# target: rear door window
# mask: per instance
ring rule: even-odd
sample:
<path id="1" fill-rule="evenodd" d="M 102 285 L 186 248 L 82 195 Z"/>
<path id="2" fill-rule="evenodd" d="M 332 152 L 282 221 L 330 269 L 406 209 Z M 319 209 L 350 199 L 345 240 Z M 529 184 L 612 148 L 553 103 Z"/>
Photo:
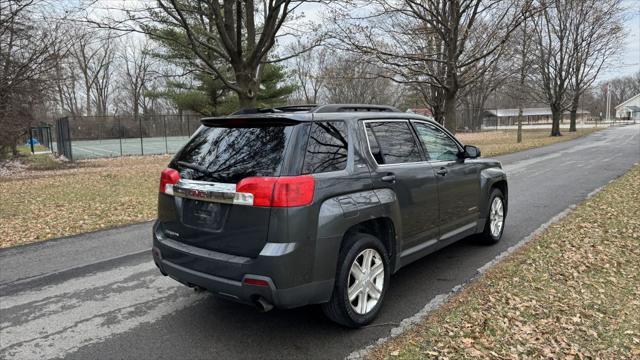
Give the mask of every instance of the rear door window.
<path id="1" fill-rule="evenodd" d="M 181 171 L 182 176 L 190 179 L 208 181 L 231 183 L 236 183 L 244 178 L 254 176 L 278 176 L 283 163 L 286 146 L 294 126 L 278 125 L 270 125 L 268 126 L 240 127 L 215 127 L 203 126 L 185 146 L 181 152 L 174 158 L 172 165 Z"/>
<path id="2" fill-rule="evenodd" d="M 303 169 L 304 174 L 318 173 L 342 170 L 346 168 L 348 153 L 348 138 L 346 124 L 342 121 L 330 121 L 326 122 L 316 122 L 311 125 L 310 133 L 304 160 Z"/>
<path id="3" fill-rule="evenodd" d="M 378 165 L 418 162 L 423 160 L 420 149 L 417 144 L 412 131 L 409 125 L 408 121 L 377 121 L 373 122 L 365 122 L 365 126 L 371 152 Z"/>

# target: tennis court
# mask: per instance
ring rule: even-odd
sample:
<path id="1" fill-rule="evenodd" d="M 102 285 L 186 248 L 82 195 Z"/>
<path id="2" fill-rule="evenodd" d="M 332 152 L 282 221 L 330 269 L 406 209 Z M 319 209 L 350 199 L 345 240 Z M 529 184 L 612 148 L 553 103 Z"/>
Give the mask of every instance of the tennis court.
<path id="1" fill-rule="evenodd" d="M 167 137 L 159 137 L 137 138 L 110 139 L 96 140 L 72 140 L 71 144 L 73 159 L 77 160 L 93 158 L 114 157 L 130 155 L 172 154 L 178 151 L 188 140 L 189 136 L 171 136 Z M 53 149 L 57 145 L 53 142 Z"/>

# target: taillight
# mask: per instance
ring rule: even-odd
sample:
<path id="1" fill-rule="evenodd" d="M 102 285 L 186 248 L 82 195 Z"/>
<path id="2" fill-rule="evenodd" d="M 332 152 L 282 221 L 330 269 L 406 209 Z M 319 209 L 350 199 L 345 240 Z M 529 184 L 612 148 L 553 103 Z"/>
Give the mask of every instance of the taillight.
<path id="1" fill-rule="evenodd" d="M 173 195 L 173 187 L 180 179 L 180 175 L 178 171 L 174 169 L 168 168 L 161 172 L 159 191 L 169 195 Z"/>
<path id="2" fill-rule="evenodd" d="M 313 199 L 315 184 L 313 176 L 307 175 L 301 176 L 265 177 L 251 177 L 241 180 L 237 185 L 236 192 L 245 193 L 251 193 L 253 196 L 253 206 L 278 207 L 293 207 L 309 205 Z"/>
<path id="3" fill-rule="evenodd" d="M 272 206 L 277 207 L 289 207 L 310 205 L 313 199 L 315 184 L 313 176 L 307 175 L 302 176 L 279 177 L 274 188 L 272 203 Z"/>

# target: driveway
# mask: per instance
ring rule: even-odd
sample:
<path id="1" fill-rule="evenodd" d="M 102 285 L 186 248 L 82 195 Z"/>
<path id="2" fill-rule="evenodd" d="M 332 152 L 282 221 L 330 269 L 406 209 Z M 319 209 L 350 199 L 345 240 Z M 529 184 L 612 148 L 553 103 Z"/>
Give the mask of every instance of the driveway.
<path id="1" fill-rule="evenodd" d="M 385 336 L 403 319 L 415 314 L 436 295 L 445 293 L 474 276 L 480 267 L 568 207 L 581 201 L 592 191 L 624 173 L 635 163 L 640 162 L 640 125 L 611 128 L 586 137 L 541 148 L 499 157 L 508 173 L 510 184 L 510 206 L 503 241 L 495 246 L 487 247 L 465 240 L 437 252 L 401 270 L 393 277 L 384 308 L 375 324 L 360 330 L 346 330 L 326 320 L 318 307 L 260 313 L 252 308 L 219 299 L 205 293 L 197 293 L 158 273 L 151 260 L 149 223 L 56 240 L 0 251 L 0 358 L 134 358 L 138 359 L 177 358 L 340 358 Z"/>

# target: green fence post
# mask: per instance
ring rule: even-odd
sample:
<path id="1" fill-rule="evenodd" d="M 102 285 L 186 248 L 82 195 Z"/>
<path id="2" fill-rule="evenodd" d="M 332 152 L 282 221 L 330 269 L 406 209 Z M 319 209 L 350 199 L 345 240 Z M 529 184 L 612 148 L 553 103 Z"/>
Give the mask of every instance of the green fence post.
<path id="1" fill-rule="evenodd" d="M 165 147 L 165 154 L 168 154 L 168 147 L 167 132 L 166 115 L 165 115 L 163 116 L 162 116 L 164 128 Z"/>
<path id="2" fill-rule="evenodd" d="M 140 116 L 138 115 L 137 115 L 139 123 L 140 140 L 141 150 L 141 155 L 144 155 L 143 142 L 142 125 L 142 121 Z"/>
<path id="3" fill-rule="evenodd" d="M 121 156 L 123 156 L 123 149 L 122 145 L 123 129 L 121 123 L 121 118 L 119 117 L 117 117 L 118 122 L 119 142 Z"/>
<path id="4" fill-rule="evenodd" d="M 34 152 L 33 137 L 33 129 L 31 126 L 29 129 L 29 134 L 31 153 L 34 154 L 35 150 Z"/>

